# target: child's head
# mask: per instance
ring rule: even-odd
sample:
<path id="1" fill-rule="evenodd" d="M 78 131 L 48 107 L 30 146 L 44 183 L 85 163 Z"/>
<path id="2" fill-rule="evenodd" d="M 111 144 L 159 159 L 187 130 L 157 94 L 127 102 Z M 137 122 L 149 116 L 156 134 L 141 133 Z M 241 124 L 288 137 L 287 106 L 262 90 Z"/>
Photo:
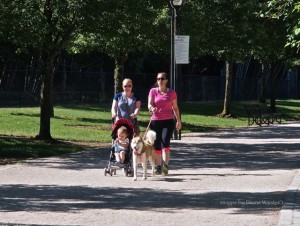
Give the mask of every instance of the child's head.
<path id="1" fill-rule="evenodd" d="M 125 126 L 121 126 L 117 131 L 118 138 L 122 140 L 126 139 L 128 134 L 127 129 Z"/>

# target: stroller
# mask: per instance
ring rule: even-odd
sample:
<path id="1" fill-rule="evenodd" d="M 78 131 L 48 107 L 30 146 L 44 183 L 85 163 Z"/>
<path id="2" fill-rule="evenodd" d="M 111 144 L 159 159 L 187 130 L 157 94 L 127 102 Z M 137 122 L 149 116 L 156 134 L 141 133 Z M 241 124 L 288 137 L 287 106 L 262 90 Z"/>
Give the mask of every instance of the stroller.
<path id="1" fill-rule="evenodd" d="M 116 175 L 116 170 L 120 167 L 115 166 L 116 161 L 115 156 L 115 149 L 113 145 L 114 140 L 117 138 L 117 131 L 121 126 L 125 126 L 127 128 L 129 141 L 131 142 L 132 138 L 133 138 L 134 130 L 133 124 L 128 120 L 123 118 L 121 118 L 113 124 L 111 138 L 112 136 L 112 144 L 108 166 L 104 169 L 104 173 L 105 177 L 108 173 L 110 176 L 115 175 Z M 126 150 L 125 159 L 123 165 L 124 170 L 126 176 L 133 176 L 132 159 L 132 153 L 130 145 L 129 146 L 127 152 Z"/>

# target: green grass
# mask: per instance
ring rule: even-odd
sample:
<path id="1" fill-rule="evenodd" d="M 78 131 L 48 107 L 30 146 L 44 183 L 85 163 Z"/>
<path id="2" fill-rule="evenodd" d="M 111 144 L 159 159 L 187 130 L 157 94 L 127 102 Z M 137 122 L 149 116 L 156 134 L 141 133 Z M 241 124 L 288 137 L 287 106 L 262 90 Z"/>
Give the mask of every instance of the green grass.
<path id="1" fill-rule="evenodd" d="M 20 108 L 17 107 L 13 108 L 0 108 L 0 157 L 15 156 L 37 157 L 54 155 L 60 153 L 67 153 L 80 150 L 83 147 L 75 145 L 71 146 L 63 143 L 49 144 L 35 141 L 33 138 L 38 134 L 39 128 L 39 107 L 34 107 Z M 111 123 L 110 104 L 104 104 L 100 106 L 57 106 L 54 110 L 55 117 L 51 119 L 51 133 L 54 139 L 64 142 L 68 141 L 87 142 L 109 143 L 111 140 Z M 238 127 L 247 126 L 247 117 L 243 105 L 244 102 L 233 102 L 231 107 L 234 118 L 221 118 L 216 116 L 223 111 L 223 102 L 202 102 L 200 103 L 183 103 L 181 107 L 183 126 L 182 133 L 208 131 L 224 128 Z M 283 121 L 299 120 L 300 112 L 300 100 L 279 100 L 277 103 L 277 110 L 283 114 Z M 146 106 L 143 106 L 139 119 L 141 130 L 145 131 L 151 117 L 146 110 Z"/>
<path id="2" fill-rule="evenodd" d="M 110 142 L 111 121 L 108 106 L 100 107 L 94 107 L 76 106 L 74 107 L 55 107 L 54 111 L 55 117 L 51 119 L 51 133 L 54 138 L 60 140 L 69 140 L 91 142 Z M 37 135 L 39 131 L 39 107 L 34 107 L 32 108 L 2 108 L 0 115 L 0 133 L 1 135 L 33 137 Z"/>

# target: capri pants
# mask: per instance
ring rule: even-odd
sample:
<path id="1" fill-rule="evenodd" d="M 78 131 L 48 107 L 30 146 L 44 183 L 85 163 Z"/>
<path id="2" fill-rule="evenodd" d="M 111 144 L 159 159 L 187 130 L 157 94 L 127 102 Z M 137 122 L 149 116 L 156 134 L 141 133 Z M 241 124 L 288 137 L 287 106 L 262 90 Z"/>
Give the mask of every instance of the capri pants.
<path id="1" fill-rule="evenodd" d="M 174 128 L 175 128 L 175 124 L 173 119 L 168 119 L 170 120 L 152 120 L 150 125 L 150 129 L 155 131 L 156 133 L 156 139 L 154 143 L 154 147 L 155 151 L 157 154 L 161 154 L 162 150 L 165 151 L 170 151 L 170 142 Z"/>

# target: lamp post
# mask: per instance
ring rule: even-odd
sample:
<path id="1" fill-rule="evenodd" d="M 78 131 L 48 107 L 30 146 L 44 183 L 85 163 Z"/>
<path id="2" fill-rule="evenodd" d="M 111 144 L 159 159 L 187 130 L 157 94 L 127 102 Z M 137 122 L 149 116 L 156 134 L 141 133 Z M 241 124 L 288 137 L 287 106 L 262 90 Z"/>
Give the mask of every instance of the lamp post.
<path id="1" fill-rule="evenodd" d="M 170 4 L 171 8 L 173 11 L 171 19 L 171 51 L 170 72 L 170 77 L 171 85 L 170 83 L 171 88 L 175 90 L 177 92 L 178 102 L 179 108 L 181 105 L 181 66 L 180 64 L 176 64 L 175 51 L 175 37 L 179 32 L 180 28 L 179 23 L 180 25 L 179 16 L 179 8 L 180 8 L 182 4 L 182 0 L 170 0 Z M 180 129 L 178 132 L 175 128 L 173 139 L 177 140 L 177 139 L 181 140 L 181 133 Z"/>

